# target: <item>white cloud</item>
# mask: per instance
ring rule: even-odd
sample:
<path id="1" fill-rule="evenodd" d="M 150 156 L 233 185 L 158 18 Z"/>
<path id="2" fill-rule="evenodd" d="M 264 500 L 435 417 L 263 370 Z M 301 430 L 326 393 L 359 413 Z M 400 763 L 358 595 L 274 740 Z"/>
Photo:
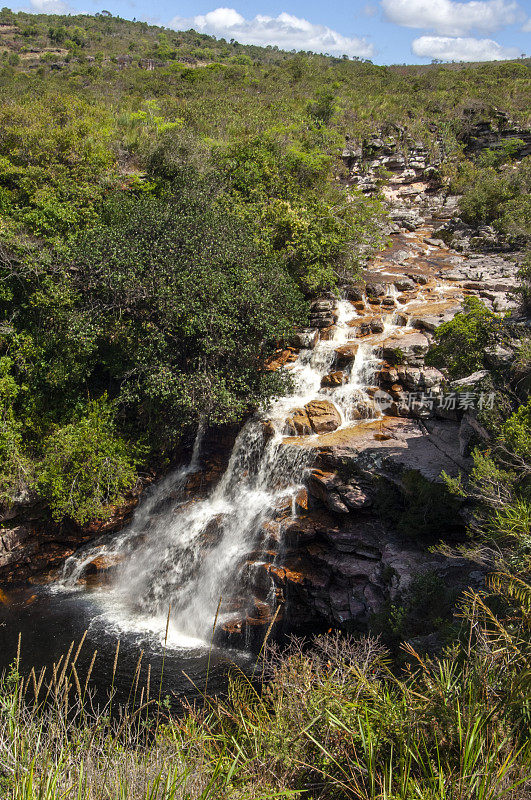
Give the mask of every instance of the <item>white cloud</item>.
<path id="1" fill-rule="evenodd" d="M 246 19 L 233 8 L 218 8 L 210 12 L 190 18 L 175 17 L 170 21 L 169 26 L 178 30 L 195 29 L 221 38 L 234 39 L 243 44 L 254 44 L 263 46 L 276 45 L 282 49 L 307 50 L 340 55 L 344 54 L 366 58 L 370 58 L 374 53 L 374 47 L 363 38 L 347 37 L 326 26 L 314 24 L 305 19 L 284 12 L 274 17 L 259 14 L 252 19 Z"/>
<path id="2" fill-rule="evenodd" d="M 527 33 L 531 33 L 531 18 L 529 18 L 525 23 L 522 28 L 522 31 Z"/>
<path id="3" fill-rule="evenodd" d="M 30 0 L 30 6 L 23 9 L 22 10 L 32 13 L 57 14 L 60 15 L 68 14 L 85 13 L 83 12 L 75 11 L 68 3 L 63 0 Z"/>
<path id="4" fill-rule="evenodd" d="M 523 16 L 518 3 L 513 0 L 472 0 L 468 2 L 455 2 L 451 0 L 382 0 L 382 7 L 388 20 L 401 26 L 434 30 L 438 34 L 457 36 L 476 30 L 481 33 L 489 33 L 503 27 L 521 21 Z"/>
<path id="5" fill-rule="evenodd" d="M 477 39 L 466 37 L 455 38 L 432 36 L 421 36 L 412 42 L 412 52 L 418 56 L 439 59 L 446 61 L 468 61 L 472 62 L 479 61 L 504 60 L 518 57 L 521 53 L 517 47 L 503 47 L 498 43 L 490 39 Z"/>

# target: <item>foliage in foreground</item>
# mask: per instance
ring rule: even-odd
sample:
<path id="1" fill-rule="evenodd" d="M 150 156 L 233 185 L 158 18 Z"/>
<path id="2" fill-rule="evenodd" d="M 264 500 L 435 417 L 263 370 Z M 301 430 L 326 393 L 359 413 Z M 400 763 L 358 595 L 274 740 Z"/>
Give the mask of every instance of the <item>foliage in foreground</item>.
<path id="1" fill-rule="evenodd" d="M 181 718 L 169 718 L 155 700 L 150 710 L 149 684 L 140 689 L 140 662 L 134 677 L 128 703 L 117 718 L 109 706 L 97 713 L 92 709 L 87 683 L 75 668 L 79 651 L 71 650 L 49 674 L 31 672 L 25 681 L 14 668 L 0 686 L 0 766 L 3 797 L 7 800 L 122 800 L 206 800 L 210 798 L 335 798 L 343 800 L 522 800 L 531 796 L 531 743 L 528 732 L 531 721 L 531 587 L 524 577 L 505 573 L 493 576 L 489 593 L 468 592 L 461 605 L 462 638 L 437 659 L 422 658 L 409 646 L 404 647 L 410 665 L 398 677 L 390 670 L 387 654 L 377 640 L 345 638 L 338 635 L 319 636 L 309 650 L 296 641 L 282 656 L 272 650 L 266 660 L 260 688 L 235 670 L 225 700 L 204 699 L 203 707 L 187 708 Z"/>

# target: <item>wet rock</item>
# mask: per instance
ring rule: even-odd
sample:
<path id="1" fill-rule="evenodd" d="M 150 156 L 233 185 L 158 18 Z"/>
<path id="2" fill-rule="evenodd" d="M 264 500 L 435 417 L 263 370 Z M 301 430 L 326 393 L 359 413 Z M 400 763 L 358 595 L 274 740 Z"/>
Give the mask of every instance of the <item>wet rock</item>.
<path id="1" fill-rule="evenodd" d="M 429 281 L 429 276 L 422 274 L 409 274 L 408 277 L 415 283 L 421 285 L 425 285 L 430 282 Z"/>
<path id="2" fill-rule="evenodd" d="M 294 501 L 295 509 L 298 514 L 303 513 L 309 510 L 310 504 L 309 497 L 307 489 L 303 488 L 295 496 Z"/>
<path id="3" fill-rule="evenodd" d="M 359 302 L 363 300 L 363 291 L 361 286 L 355 285 L 349 285 L 345 287 L 345 292 L 347 299 L 353 302 Z"/>
<path id="4" fill-rule="evenodd" d="M 347 380 L 346 374 L 342 371 L 336 371 L 324 376 L 321 381 L 321 387 L 335 387 L 343 385 Z"/>
<path id="5" fill-rule="evenodd" d="M 292 411 L 290 415 L 286 420 L 285 430 L 287 435 L 301 435 L 299 436 L 309 435 L 313 432 L 309 417 L 305 408 L 297 408 Z"/>
<path id="6" fill-rule="evenodd" d="M 308 479 L 308 491 L 316 498 L 326 504 L 328 497 L 331 493 L 337 493 L 338 480 L 335 472 L 328 472 L 323 470 L 313 469 Z"/>
<path id="7" fill-rule="evenodd" d="M 340 493 L 340 482 L 334 473 L 329 473 L 318 470 L 314 470 L 310 476 L 308 482 L 308 490 L 314 497 L 318 499 L 332 512 L 338 514 L 349 514 L 349 506 L 344 502 L 344 498 Z"/>
<path id="8" fill-rule="evenodd" d="M 268 440 L 272 438 L 275 434 L 275 426 L 271 420 L 267 420 L 262 423 L 263 432 L 265 439 Z"/>
<path id="9" fill-rule="evenodd" d="M 265 369 L 269 371 L 276 371 L 283 367 L 295 362 L 297 360 L 298 354 L 295 348 L 290 347 L 283 350 L 278 350 L 267 359 L 265 363 Z"/>
<path id="10" fill-rule="evenodd" d="M 374 404 L 369 400 L 359 398 L 361 399 L 354 399 L 350 411 L 350 417 L 352 420 L 371 419 L 375 414 L 375 409 Z"/>
<path id="11" fill-rule="evenodd" d="M 353 343 L 343 345 L 335 350 L 336 356 L 336 364 L 339 369 L 347 368 L 351 365 L 355 358 L 360 345 Z"/>
<path id="12" fill-rule="evenodd" d="M 338 411 L 332 402 L 324 400 L 313 400 L 304 407 L 312 428 L 315 433 L 323 433 L 336 430 L 341 423 L 341 418 Z"/>
<path id="13" fill-rule="evenodd" d="M 303 329 L 292 336 L 291 344 L 298 349 L 313 349 L 316 345 L 319 339 L 319 334 L 317 330 L 307 329 Z"/>
<path id="14" fill-rule="evenodd" d="M 124 556 L 120 554 L 104 553 L 90 561 L 86 566 L 84 570 L 84 575 L 88 576 L 101 575 L 107 573 L 116 569 L 123 560 Z"/>
<path id="15" fill-rule="evenodd" d="M 410 279 L 405 277 L 394 281 L 394 285 L 398 291 L 402 292 L 406 292 L 413 291 L 416 287 L 415 283 Z"/>
<path id="16" fill-rule="evenodd" d="M 372 298 L 380 297 L 385 295 L 386 289 L 385 284 L 375 282 L 371 282 L 366 284 L 366 293 L 367 297 Z"/>
<path id="17" fill-rule="evenodd" d="M 320 329 L 330 327 L 336 320 L 336 315 L 334 309 L 335 305 L 335 301 L 329 299 L 323 298 L 313 302 L 310 309 L 309 324 L 311 328 L 318 328 Z"/>
<path id="18" fill-rule="evenodd" d="M 333 325 L 336 319 L 335 315 L 331 313 L 322 312 L 317 314 L 312 313 L 309 318 L 309 322 L 311 327 L 319 328 L 320 329 L 329 327 Z"/>
<path id="19" fill-rule="evenodd" d="M 319 335 L 320 340 L 325 341 L 330 341 L 334 340 L 337 330 L 337 326 L 333 325 L 331 327 L 322 329 L 320 330 Z"/>
<path id="20" fill-rule="evenodd" d="M 209 521 L 201 535 L 201 546 L 207 549 L 215 547 L 221 541 L 223 534 L 223 528 L 224 516 L 221 514 L 217 515 Z"/>

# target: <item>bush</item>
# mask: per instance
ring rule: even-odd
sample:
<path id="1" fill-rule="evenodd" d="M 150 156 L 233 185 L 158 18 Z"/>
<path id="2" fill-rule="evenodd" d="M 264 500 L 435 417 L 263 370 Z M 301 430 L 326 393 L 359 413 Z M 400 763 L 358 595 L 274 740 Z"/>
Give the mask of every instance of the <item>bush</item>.
<path id="1" fill-rule="evenodd" d="M 116 433 L 112 407 L 104 396 L 98 401 L 90 401 L 84 413 L 75 421 L 58 429 L 44 441 L 44 457 L 39 467 L 38 486 L 44 498 L 49 502 L 54 518 L 60 520 L 66 516 L 81 524 L 93 519 L 106 519 L 112 514 L 112 506 L 123 501 L 123 493 L 132 487 L 136 477 L 131 449 Z"/>
<path id="2" fill-rule="evenodd" d="M 502 233 L 522 237 L 530 237 L 531 203 L 529 196 L 531 185 L 531 160 L 529 156 L 518 165 L 499 170 L 491 166 L 485 167 L 477 167 L 468 162 L 462 166 L 461 174 L 454 186 L 455 191 L 464 193 L 459 202 L 462 219 L 471 225 L 478 226 L 492 223 Z"/>
<path id="3" fill-rule="evenodd" d="M 447 368 L 450 377 L 455 379 L 464 377 L 484 367 L 484 349 L 499 340 L 501 333 L 501 317 L 490 311 L 481 301 L 474 297 L 466 297 L 464 303 L 464 310 L 449 321 L 438 327 L 435 333 L 436 344 L 430 349 L 425 363 L 441 368 Z"/>
<path id="4" fill-rule="evenodd" d="M 13 406 L 20 392 L 20 388 L 16 383 L 12 374 L 12 359 L 3 355 L 0 359 L 0 505 L 9 506 L 22 494 L 27 490 L 32 478 L 32 465 L 23 448 L 22 424 L 16 418 Z"/>
<path id="5" fill-rule="evenodd" d="M 403 476 L 403 495 L 405 507 L 398 519 L 397 529 L 406 536 L 423 538 L 428 537 L 432 539 L 447 535 L 453 529 L 461 525 L 457 517 L 457 513 L 461 504 L 448 490 L 445 484 L 428 480 L 420 473 L 414 470 L 410 470 Z"/>
<path id="6" fill-rule="evenodd" d="M 70 250 L 67 268 L 78 297 L 77 312 L 89 316 L 99 335 L 101 344 L 98 354 L 100 376 L 116 389 L 121 410 L 125 411 L 136 436 L 146 433 L 150 446 L 168 451 L 204 416 L 213 424 L 238 420 L 249 410 L 286 388 L 281 375 L 263 370 L 264 361 L 278 342 L 292 334 L 293 326 L 305 320 L 306 308 L 294 282 L 279 259 L 258 250 L 250 229 L 229 213 L 220 213 L 207 185 L 200 183 L 178 192 L 168 192 L 157 198 L 148 195 L 125 198 L 117 193 L 106 205 L 101 225 L 80 237 Z"/>
<path id="7" fill-rule="evenodd" d="M 521 405 L 518 410 L 507 419 L 503 425 L 501 435 L 502 440 L 514 453 L 525 461 L 531 462 L 531 398 L 525 405 Z"/>

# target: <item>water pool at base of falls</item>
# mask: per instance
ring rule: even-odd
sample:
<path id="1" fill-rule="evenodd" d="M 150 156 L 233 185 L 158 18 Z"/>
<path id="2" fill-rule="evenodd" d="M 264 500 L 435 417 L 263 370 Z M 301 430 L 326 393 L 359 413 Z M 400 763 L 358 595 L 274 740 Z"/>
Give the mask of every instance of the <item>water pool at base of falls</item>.
<path id="1" fill-rule="evenodd" d="M 182 636 L 168 637 L 168 646 L 164 649 L 165 620 L 153 620 L 153 627 L 139 625 L 136 631 L 125 628 L 118 616 L 114 622 L 91 592 L 53 592 L 34 588 L 11 594 L 9 607 L 0 607 L 0 673 L 14 662 L 17 652 L 19 633 L 21 637 L 21 673 L 28 676 L 33 666 L 38 674 L 42 667 L 46 666 L 45 681 L 50 678 L 53 667 L 75 642 L 74 650 L 87 632 L 77 663 L 77 670 L 83 686 L 95 650 L 97 654 L 92 670 L 90 683 L 94 703 L 102 706 L 106 704 L 111 685 L 117 640 L 120 644 L 114 687 L 117 707 L 128 702 L 139 656 L 143 652 L 139 678 L 139 692 L 146 686 L 149 667 L 152 698 L 158 696 L 160 686 L 162 699 L 168 698 L 170 708 L 178 714 L 184 701 L 201 700 L 208 672 L 208 694 L 223 694 L 226 690 L 229 672 L 234 666 L 248 674 L 253 671 L 255 660 L 247 653 L 233 649 L 213 647 Z"/>

